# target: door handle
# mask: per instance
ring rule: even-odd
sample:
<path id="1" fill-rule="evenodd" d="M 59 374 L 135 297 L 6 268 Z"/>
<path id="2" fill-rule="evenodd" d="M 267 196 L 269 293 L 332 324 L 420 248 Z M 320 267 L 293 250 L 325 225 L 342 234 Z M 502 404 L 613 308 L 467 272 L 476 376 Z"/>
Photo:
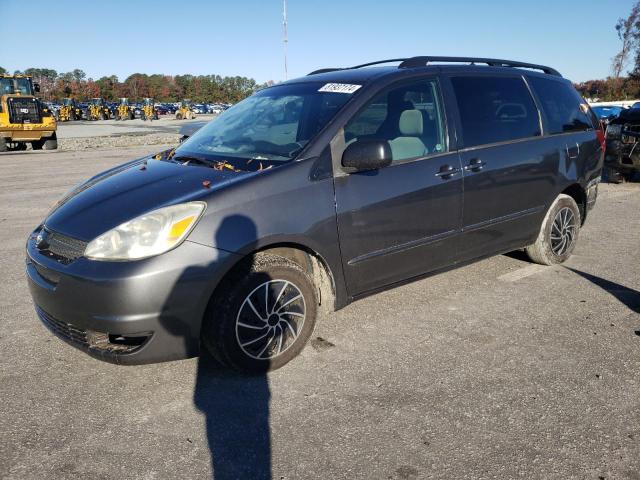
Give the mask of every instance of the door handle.
<path id="1" fill-rule="evenodd" d="M 567 157 L 570 159 L 574 159 L 578 157 L 580 152 L 580 147 L 578 143 L 577 144 L 576 142 L 575 147 L 569 147 L 569 145 L 566 145 L 566 147 Z"/>
<path id="2" fill-rule="evenodd" d="M 473 158 L 475 159 L 471 159 L 469 164 L 464 167 L 465 172 L 466 171 L 471 171 L 476 172 L 482 170 L 486 164 L 487 163 L 482 161 L 478 158 Z"/>
<path id="3" fill-rule="evenodd" d="M 444 180 L 451 178 L 454 175 L 458 174 L 461 170 L 450 165 L 446 164 L 447 165 L 442 165 L 437 173 L 435 173 L 435 176 L 439 177 Z"/>

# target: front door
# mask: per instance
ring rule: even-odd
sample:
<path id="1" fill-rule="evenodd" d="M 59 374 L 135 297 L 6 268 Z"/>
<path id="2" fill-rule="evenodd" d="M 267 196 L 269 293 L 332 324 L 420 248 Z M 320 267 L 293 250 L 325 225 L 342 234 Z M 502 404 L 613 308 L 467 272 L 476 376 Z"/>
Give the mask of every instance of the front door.
<path id="1" fill-rule="evenodd" d="M 462 173 L 458 153 L 449 152 L 441 97 L 437 80 L 433 78 L 426 78 L 386 89 L 378 95 L 350 120 L 339 135 L 343 145 L 363 139 L 374 138 L 388 141 L 393 155 L 392 165 L 378 170 L 348 174 L 336 171 L 335 186 L 338 232 L 344 269 L 349 295 L 357 295 L 416 276 L 452 263 L 455 259 L 455 239 L 460 230 L 462 199 Z"/>

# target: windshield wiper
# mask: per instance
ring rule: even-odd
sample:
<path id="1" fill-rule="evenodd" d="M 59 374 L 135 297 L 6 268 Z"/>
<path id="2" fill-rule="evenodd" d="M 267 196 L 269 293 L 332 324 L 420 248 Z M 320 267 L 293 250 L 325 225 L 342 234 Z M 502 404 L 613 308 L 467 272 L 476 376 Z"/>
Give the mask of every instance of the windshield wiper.
<path id="1" fill-rule="evenodd" d="M 214 162 L 201 157 L 192 156 L 188 155 L 181 155 L 177 156 L 171 157 L 171 161 L 185 165 L 190 165 L 195 164 L 209 166 Z"/>

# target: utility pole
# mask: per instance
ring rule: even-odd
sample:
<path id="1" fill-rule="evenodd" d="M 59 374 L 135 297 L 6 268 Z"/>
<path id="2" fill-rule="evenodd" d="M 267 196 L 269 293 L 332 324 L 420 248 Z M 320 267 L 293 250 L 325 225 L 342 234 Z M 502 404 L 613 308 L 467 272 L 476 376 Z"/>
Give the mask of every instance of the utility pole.
<path id="1" fill-rule="evenodd" d="M 283 40 L 284 44 L 284 66 L 285 80 L 289 79 L 288 78 L 287 59 L 287 46 L 288 42 L 287 25 L 287 15 L 286 0 L 283 0 L 283 26 L 284 36 Z"/>

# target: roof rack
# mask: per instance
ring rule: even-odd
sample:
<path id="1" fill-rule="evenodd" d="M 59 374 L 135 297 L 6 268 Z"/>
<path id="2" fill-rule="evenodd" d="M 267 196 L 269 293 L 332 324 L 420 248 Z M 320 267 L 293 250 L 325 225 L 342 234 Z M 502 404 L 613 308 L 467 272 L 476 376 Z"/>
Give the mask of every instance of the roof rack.
<path id="1" fill-rule="evenodd" d="M 487 58 L 469 57 L 426 56 L 419 56 L 406 59 L 399 65 L 399 68 L 411 68 L 425 66 L 432 62 L 455 63 L 468 63 L 473 64 L 480 63 L 495 67 L 504 67 L 525 68 L 544 71 L 544 73 L 557 76 L 562 76 L 558 71 L 550 67 L 534 64 L 508 60 Z"/>
<path id="2" fill-rule="evenodd" d="M 500 59 L 472 57 L 425 56 L 415 56 L 417 57 L 392 59 L 382 60 L 345 68 L 325 68 L 313 71 L 307 75 L 312 75 L 334 71 L 355 69 L 375 65 L 394 62 L 401 62 L 398 68 L 409 68 L 424 67 L 431 63 L 464 63 L 475 64 L 479 63 L 494 67 L 501 67 L 524 68 L 538 70 L 551 75 L 563 77 L 558 71 L 550 67 L 546 66 L 522 62 Z"/>

